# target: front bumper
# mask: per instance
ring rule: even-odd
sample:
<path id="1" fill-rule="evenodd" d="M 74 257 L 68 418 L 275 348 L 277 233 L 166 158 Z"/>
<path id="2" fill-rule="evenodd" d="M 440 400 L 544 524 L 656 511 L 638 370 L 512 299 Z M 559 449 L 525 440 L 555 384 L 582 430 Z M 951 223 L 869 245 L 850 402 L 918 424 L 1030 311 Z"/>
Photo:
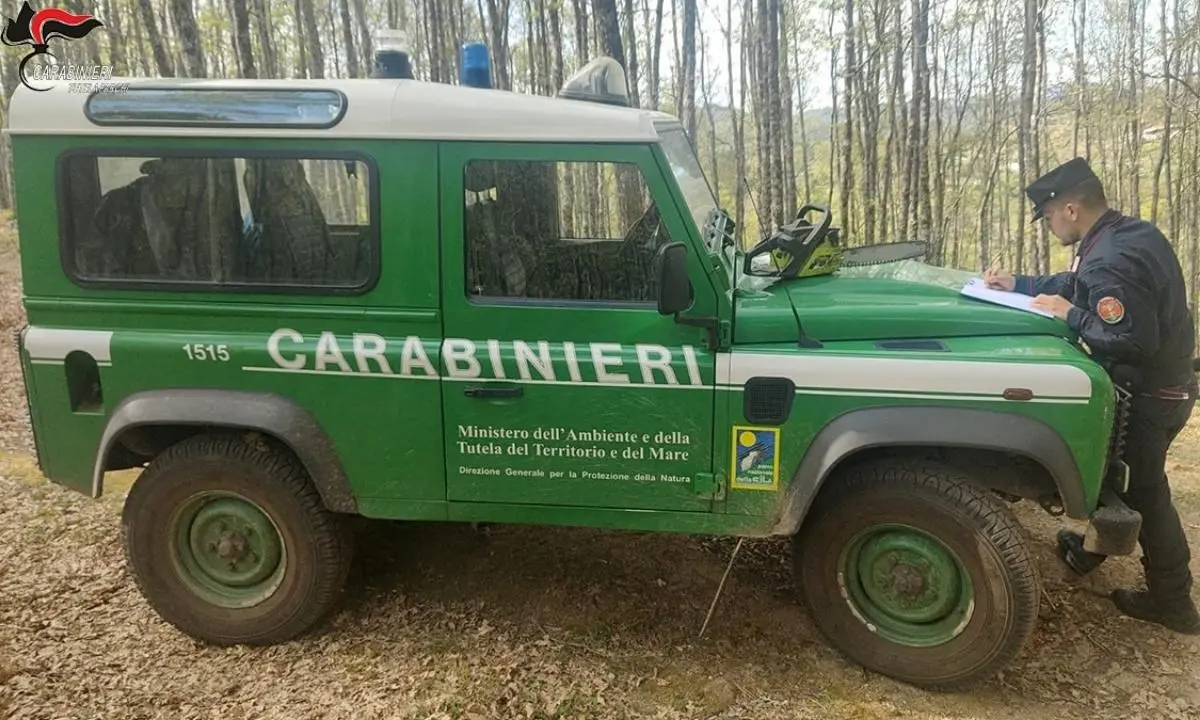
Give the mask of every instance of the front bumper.
<path id="1" fill-rule="evenodd" d="M 1091 514 L 1084 536 L 1084 550 L 1105 555 L 1130 555 L 1137 548 L 1142 520 L 1140 513 L 1128 507 L 1118 494 L 1126 491 L 1128 487 L 1128 467 L 1121 460 L 1114 460 L 1110 465 L 1108 476 L 1101 492 L 1097 509 Z"/>

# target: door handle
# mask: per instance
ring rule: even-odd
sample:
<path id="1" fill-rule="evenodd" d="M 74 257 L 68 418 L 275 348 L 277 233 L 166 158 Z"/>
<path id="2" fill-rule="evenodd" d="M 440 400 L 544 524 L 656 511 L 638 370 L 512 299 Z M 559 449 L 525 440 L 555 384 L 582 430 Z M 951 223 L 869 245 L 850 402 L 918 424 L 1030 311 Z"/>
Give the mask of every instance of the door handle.
<path id="1" fill-rule="evenodd" d="M 523 386 L 501 387 L 477 386 L 471 386 L 464 389 L 464 394 L 469 397 L 480 398 L 510 398 L 521 397 L 523 394 Z"/>

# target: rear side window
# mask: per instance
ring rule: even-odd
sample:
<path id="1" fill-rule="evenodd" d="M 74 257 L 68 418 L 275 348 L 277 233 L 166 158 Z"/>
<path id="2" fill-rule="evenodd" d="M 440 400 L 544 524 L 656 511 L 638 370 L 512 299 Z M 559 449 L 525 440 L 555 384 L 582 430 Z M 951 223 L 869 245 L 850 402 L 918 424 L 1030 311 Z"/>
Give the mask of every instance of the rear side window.
<path id="1" fill-rule="evenodd" d="M 141 156 L 74 152 L 60 159 L 59 200 L 64 266 L 73 279 L 85 284 L 198 289 L 288 290 L 298 292 L 365 291 L 377 275 L 378 208 L 372 167 L 361 158 L 234 154 Z"/>
<path id="2" fill-rule="evenodd" d="M 138 87 L 134 86 L 119 93 L 93 93 L 85 103 L 85 112 L 90 120 L 99 125 L 270 127 L 303 127 L 326 128 L 336 125 L 345 114 L 346 98 L 340 91 L 319 89 L 158 88 Z"/>

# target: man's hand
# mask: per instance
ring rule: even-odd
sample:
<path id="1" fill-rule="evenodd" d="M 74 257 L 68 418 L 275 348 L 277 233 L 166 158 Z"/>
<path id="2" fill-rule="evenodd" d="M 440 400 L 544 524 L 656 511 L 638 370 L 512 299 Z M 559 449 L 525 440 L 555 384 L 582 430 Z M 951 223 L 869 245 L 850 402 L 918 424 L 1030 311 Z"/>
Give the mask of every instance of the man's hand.
<path id="1" fill-rule="evenodd" d="M 987 287 L 994 290 L 1013 291 L 1015 287 L 1015 277 L 1009 272 L 1003 269 L 992 267 L 984 272 L 983 278 Z"/>
<path id="2" fill-rule="evenodd" d="M 1031 304 L 1034 308 L 1049 312 L 1061 320 L 1066 320 L 1067 316 L 1074 304 L 1058 294 L 1051 295 L 1041 294 L 1034 298 Z"/>

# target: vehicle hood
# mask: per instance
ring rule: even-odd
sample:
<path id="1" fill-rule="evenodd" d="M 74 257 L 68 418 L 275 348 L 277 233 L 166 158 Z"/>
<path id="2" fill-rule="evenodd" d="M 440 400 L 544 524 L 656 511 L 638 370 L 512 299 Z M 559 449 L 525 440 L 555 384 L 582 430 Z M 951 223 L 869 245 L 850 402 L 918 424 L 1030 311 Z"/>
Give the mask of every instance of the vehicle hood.
<path id="1" fill-rule="evenodd" d="M 741 288 L 735 292 L 734 342 L 741 343 L 785 342 L 799 339 L 800 324 L 806 337 L 822 342 L 867 340 L 1033 334 L 1073 338 L 1074 334 L 1064 322 L 1032 313 L 989 303 L 964 296 L 956 289 L 928 282 L 876 277 L 845 277 L 833 275 L 780 281 L 761 289 Z"/>

